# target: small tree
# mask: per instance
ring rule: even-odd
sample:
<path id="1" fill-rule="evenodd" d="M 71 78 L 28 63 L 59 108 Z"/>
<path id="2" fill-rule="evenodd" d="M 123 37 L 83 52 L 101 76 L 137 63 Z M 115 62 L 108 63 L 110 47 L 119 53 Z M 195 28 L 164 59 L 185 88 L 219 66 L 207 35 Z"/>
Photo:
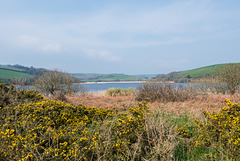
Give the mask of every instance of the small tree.
<path id="1" fill-rule="evenodd" d="M 35 82 L 35 86 L 36 86 L 38 90 L 45 94 L 55 95 L 55 94 L 60 92 L 63 95 L 72 93 L 77 92 L 82 89 L 82 86 L 80 85 L 73 85 L 74 81 L 75 83 L 76 78 L 67 73 L 62 72 L 57 70 L 52 70 L 54 71 L 48 71 L 43 74 L 43 75 L 38 77 Z"/>
<path id="2" fill-rule="evenodd" d="M 231 64 L 222 65 L 216 69 L 215 74 L 216 78 L 220 81 L 222 86 L 228 90 L 228 91 L 231 95 L 235 94 L 235 93 L 237 89 L 240 84 L 240 64 L 235 64 L 231 63 Z"/>
<path id="3" fill-rule="evenodd" d="M 26 88 L 27 85 L 27 79 L 25 78 L 12 78 L 14 79 L 10 79 L 12 80 L 10 81 L 13 86 L 14 84 L 15 88 L 15 89 L 24 91 L 28 90 L 26 89 L 27 87 Z"/>

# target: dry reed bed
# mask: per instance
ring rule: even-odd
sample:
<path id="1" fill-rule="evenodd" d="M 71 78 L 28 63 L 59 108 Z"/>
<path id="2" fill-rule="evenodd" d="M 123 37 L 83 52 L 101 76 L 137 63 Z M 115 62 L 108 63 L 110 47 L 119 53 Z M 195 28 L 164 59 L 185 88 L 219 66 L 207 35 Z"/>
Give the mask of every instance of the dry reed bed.
<path id="1" fill-rule="evenodd" d="M 148 106 L 149 104 L 151 110 L 156 112 L 160 110 L 166 112 L 173 112 L 177 114 L 189 114 L 195 117 L 199 117 L 204 110 L 211 112 L 215 111 L 218 112 L 221 108 L 225 106 L 225 99 L 229 99 L 233 102 L 240 102 L 240 95 L 238 94 L 232 95 L 234 96 L 229 95 L 217 94 L 203 94 L 197 96 L 193 99 L 182 102 L 158 102 L 148 103 Z M 137 105 L 138 102 L 136 101 L 134 96 L 115 96 L 115 97 L 100 95 L 96 95 L 93 94 L 85 96 L 76 95 L 72 95 L 66 96 L 68 102 L 74 104 L 74 105 L 83 104 L 87 106 L 98 107 L 114 107 L 121 110 L 121 109 L 124 110 L 129 107 Z"/>

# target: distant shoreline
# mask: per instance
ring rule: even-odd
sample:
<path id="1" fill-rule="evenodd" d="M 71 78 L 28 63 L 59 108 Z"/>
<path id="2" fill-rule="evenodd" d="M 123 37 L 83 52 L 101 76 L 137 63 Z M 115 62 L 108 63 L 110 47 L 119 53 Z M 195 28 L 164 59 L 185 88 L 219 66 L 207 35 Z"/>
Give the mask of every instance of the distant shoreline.
<path id="1" fill-rule="evenodd" d="M 82 84 L 101 84 L 114 83 L 144 83 L 147 81 L 121 81 L 117 82 L 111 81 L 113 82 L 89 82 L 79 83 Z"/>

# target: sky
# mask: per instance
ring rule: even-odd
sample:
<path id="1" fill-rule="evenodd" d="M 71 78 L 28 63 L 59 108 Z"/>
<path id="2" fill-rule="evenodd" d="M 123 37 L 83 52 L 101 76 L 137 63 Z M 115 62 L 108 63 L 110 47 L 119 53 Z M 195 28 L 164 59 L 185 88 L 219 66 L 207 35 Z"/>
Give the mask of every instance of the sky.
<path id="1" fill-rule="evenodd" d="M 39 68 L 56 69 L 72 73 L 113 73 L 136 74 L 164 74 L 175 71 L 183 71 L 209 65 L 224 63 L 233 63 L 240 62 L 240 0 L 33 0 L 0 0 L 0 64 L 4 65 L 11 64 L 11 65 L 18 64 L 30 67 L 31 66 Z"/>

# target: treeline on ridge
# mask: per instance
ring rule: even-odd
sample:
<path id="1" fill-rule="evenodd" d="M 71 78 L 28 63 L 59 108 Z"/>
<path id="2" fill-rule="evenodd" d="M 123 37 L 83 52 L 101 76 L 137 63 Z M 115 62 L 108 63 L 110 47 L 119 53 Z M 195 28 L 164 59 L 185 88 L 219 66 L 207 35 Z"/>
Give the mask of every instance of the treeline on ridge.
<path id="1" fill-rule="evenodd" d="M 178 74 L 180 72 L 170 72 L 172 73 L 164 74 L 160 74 L 158 75 L 154 78 L 153 79 L 154 81 L 169 82 L 181 83 L 185 83 L 189 82 L 192 77 L 190 75 L 186 76 L 182 76 Z"/>
<path id="2" fill-rule="evenodd" d="M 24 70 L 25 73 L 37 76 L 39 76 L 41 75 L 45 72 L 49 70 L 42 68 L 36 68 L 32 66 L 30 67 L 28 67 L 16 64 L 17 65 L 5 65 L 8 67 L 16 68 Z"/>

